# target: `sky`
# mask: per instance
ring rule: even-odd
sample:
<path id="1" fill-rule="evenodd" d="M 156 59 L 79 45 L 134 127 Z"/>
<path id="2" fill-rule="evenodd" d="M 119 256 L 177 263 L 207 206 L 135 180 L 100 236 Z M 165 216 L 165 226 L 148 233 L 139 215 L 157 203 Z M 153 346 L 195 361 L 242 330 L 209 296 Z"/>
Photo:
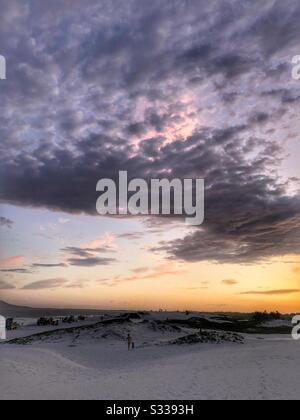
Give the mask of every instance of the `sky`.
<path id="1" fill-rule="evenodd" d="M 18 304 L 78 308 L 149 309 L 227 311 L 276 310 L 296 313 L 300 308 L 300 202 L 299 189 L 300 81 L 292 79 L 292 58 L 300 53 L 300 1 L 220 0 L 127 0 L 43 0 L 0 0 L 0 53 L 7 61 L 7 79 L 0 82 L 0 299 Z M 125 171 L 133 178 L 201 178 L 205 179 L 205 222 L 200 226 L 188 226 L 183 217 L 149 216 L 103 217 L 96 214 L 96 184 L 100 178 L 117 179 L 119 171 Z"/>

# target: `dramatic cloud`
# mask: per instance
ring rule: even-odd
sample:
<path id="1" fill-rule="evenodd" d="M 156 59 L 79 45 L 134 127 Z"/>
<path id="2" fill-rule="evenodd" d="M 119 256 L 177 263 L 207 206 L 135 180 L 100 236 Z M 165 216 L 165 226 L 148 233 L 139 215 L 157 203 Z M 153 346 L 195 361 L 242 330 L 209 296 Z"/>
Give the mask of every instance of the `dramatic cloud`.
<path id="1" fill-rule="evenodd" d="M 300 30 L 300 5 L 298 0 L 290 0 L 288 4 L 275 0 L 259 1 L 175 0 L 85 1 L 73 0 L 71 9 L 68 2 L 9 1 L 0 0 L 0 51 L 5 52 L 9 67 L 9 77 L 1 87 L 0 120 L 0 200 L 5 203 L 58 210 L 75 214 L 95 214 L 96 184 L 99 178 L 116 178 L 118 170 L 128 170 L 131 177 L 155 178 L 159 177 L 206 178 L 206 220 L 204 225 L 183 238 L 157 247 L 171 258 L 188 261 L 251 262 L 274 256 L 300 253 L 300 201 L 298 191 L 299 180 L 280 176 L 284 158 L 288 151 L 287 141 L 293 141 L 299 131 L 298 105 L 300 101 L 300 84 L 292 80 L 290 64 L 292 55 L 299 54 Z M 112 260 L 89 255 L 89 250 L 74 250 L 68 264 L 86 266 L 109 264 Z M 163 218 L 166 225 L 173 218 Z"/>
<path id="2" fill-rule="evenodd" d="M 11 229 L 14 223 L 14 222 L 9 219 L 8 219 L 4 217 L 0 217 L 0 227 L 6 227 Z"/>
<path id="3" fill-rule="evenodd" d="M 209 260 L 223 262 L 251 262 L 275 256 L 300 253 L 299 237 L 300 233 L 299 200 L 283 197 L 272 198 L 267 192 L 264 196 L 252 196 L 247 193 L 247 185 L 244 190 L 240 190 L 239 198 L 235 192 L 221 193 L 219 198 L 220 200 L 210 212 L 210 200 L 208 196 L 208 207 L 206 224 L 205 228 L 197 231 L 183 239 L 164 244 L 159 249 L 165 250 L 173 257 L 189 261 Z M 222 199 L 226 200 L 227 208 L 222 209 L 224 203 Z M 259 192 L 259 184 L 256 192 Z"/>
<path id="4" fill-rule="evenodd" d="M 241 293 L 241 295 L 264 295 L 269 296 L 284 295 L 295 294 L 300 293 L 300 289 L 285 289 L 281 290 L 277 290 L 261 291 L 250 291 Z"/>

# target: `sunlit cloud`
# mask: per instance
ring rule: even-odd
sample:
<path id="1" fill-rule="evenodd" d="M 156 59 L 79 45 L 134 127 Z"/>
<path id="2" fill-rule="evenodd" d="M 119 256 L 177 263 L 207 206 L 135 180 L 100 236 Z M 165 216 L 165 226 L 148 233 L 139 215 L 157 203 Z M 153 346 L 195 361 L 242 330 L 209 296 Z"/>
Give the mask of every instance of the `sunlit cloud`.
<path id="1" fill-rule="evenodd" d="M 81 245 L 81 247 L 84 251 L 86 249 L 91 250 L 95 250 L 101 249 L 105 250 L 106 249 L 115 250 L 117 249 L 117 245 L 115 244 L 116 238 L 116 236 L 108 233 L 106 233 L 103 237 L 99 239 L 93 240 L 87 243 Z"/>
<path id="2" fill-rule="evenodd" d="M 26 264 L 26 260 L 24 256 L 13 256 L 9 257 L 0 259 L 0 269 L 7 269 L 14 268 L 22 266 Z"/>

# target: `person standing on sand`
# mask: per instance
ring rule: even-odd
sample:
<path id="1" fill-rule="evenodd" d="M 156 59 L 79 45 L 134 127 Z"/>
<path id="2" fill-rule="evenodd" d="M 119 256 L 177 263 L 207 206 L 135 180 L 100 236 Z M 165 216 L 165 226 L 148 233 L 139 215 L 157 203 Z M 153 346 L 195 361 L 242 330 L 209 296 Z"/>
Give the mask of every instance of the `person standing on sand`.
<path id="1" fill-rule="evenodd" d="M 128 351 L 130 351 L 132 347 L 133 340 L 130 334 L 128 334 L 127 339 L 128 347 Z"/>

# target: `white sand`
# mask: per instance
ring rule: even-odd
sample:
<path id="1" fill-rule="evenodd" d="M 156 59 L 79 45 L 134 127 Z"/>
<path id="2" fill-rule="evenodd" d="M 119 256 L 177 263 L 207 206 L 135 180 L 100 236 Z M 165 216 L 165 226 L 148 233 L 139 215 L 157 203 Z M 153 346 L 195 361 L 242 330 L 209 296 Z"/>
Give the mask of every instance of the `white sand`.
<path id="1" fill-rule="evenodd" d="M 28 346 L 6 344 L 0 346 L 0 399 L 166 399 L 300 399 L 300 342 L 293 341 L 288 337 L 248 337 L 244 345 L 238 344 L 206 345 L 200 344 L 179 346 L 161 345 L 162 342 L 175 337 L 176 333 L 163 333 L 158 345 L 150 346 L 149 342 L 155 344 L 155 334 L 148 332 L 144 336 L 138 328 L 132 334 L 139 334 L 139 338 L 148 343 L 139 347 L 133 352 L 127 352 L 126 343 L 117 338 L 101 339 L 92 332 L 83 335 L 82 340 L 66 337 L 34 343 Z"/>

